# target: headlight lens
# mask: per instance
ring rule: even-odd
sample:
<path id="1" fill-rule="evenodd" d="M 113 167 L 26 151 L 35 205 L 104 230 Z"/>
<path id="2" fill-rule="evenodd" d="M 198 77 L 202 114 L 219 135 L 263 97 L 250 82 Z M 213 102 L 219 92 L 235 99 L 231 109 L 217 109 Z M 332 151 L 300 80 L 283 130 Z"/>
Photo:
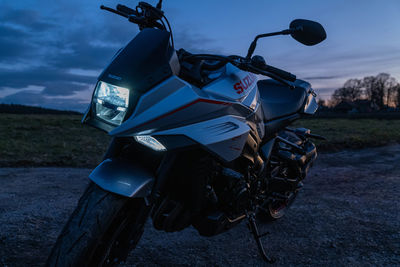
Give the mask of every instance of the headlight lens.
<path id="1" fill-rule="evenodd" d="M 134 137 L 137 142 L 142 144 L 156 151 L 165 151 L 166 149 L 166 147 L 161 144 L 158 140 L 151 136 L 145 135 L 137 135 L 139 136 L 134 136 Z"/>
<path id="2" fill-rule="evenodd" d="M 113 85 L 100 81 L 99 81 L 97 85 L 93 100 L 95 104 L 95 108 L 96 116 L 114 125 L 120 125 L 126 115 L 129 102 L 129 89 Z"/>

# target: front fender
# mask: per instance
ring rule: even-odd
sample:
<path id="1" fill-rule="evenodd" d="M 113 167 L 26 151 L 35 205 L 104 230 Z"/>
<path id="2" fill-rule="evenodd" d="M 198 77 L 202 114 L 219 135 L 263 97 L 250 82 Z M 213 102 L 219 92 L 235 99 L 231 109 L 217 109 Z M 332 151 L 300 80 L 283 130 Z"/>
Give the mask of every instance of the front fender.
<path id="1" fill-rule="evenodd" d="M 138 163 L 133 163 L 113 158 L 104 160 L 101 164 L 96 167 L 89 176 L 90 180 L 92 181 L 104 190 L 127 197 L 134 198 L 142 198 L 148 196 L 151 192 L 155 178 L 152 173 Z"/>

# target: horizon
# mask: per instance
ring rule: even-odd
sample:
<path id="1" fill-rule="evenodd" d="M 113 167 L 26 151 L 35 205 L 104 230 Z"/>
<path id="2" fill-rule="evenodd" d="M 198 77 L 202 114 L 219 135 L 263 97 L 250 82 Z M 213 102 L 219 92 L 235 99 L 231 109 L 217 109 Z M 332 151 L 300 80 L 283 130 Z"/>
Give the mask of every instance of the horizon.
<path id="1" fill-rule="evenodd" d="M 400 80 L 400 22 L 397 17 L 400 12 L 400 3 L 394 0 L 382 2 L 374 1 L 356 1 L 349 3 L 343 0 L 327 3 L 311 0 L 300 3 L 291 3 L 286 0 L 278 3 L 268 4 L 260 0 L 252 2 L 252 6 L 244 6 L 245 1 L 218 1 L 187 2 L 180 1 L 164 1 L 163 8 L 171 24 L 177 49 L 182 48 L 191 52 L 207 52 L 223 54 L 245 54 L 250 43 L 257 34 L 285 29 L 294 18 L 312 19 L 319 22 L 325 27 L 328 37 L 324 42 L 312 47 L 306 47 L 286 36 L 259 40 L 255 54 L 264 55 L 268 64 L 284 69 L 311 83 L 319 96 L 323 99 L 328 99 L 335 89 L 340 88 L 347 79 L 363 77 L 385 72 Z M 112 7 L 119 3 L 131 6 L 137 3 L 130 1 L 88 1 L 82 2 L 75 0 L 66 1 L 32 0 L 8 2 L 0 0 L 0 97 L 0 103 L 26 105 L 83 112 L 89 103 L 98 76 L 118 49 L 135 36 L 138 31 L 137 26 L 129 23 L 123 18 L 98 9 L 101 3 Z M 153 4 L 158 1 L 148 1 Z"/>

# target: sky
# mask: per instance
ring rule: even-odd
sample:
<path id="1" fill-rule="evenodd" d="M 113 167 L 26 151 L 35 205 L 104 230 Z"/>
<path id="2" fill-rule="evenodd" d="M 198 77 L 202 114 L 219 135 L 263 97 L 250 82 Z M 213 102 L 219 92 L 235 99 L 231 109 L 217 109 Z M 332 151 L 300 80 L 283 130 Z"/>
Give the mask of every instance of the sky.
<path id="1" fill-rule="evenodd" d="M 281 68 L 296 74 L 299 78 L 309 81 L 320 97 L 326 99 L 349 78 L 359 78 L 385 72 L 400 80 L 400 8 L 400 0 L 337 0 L 333 1 L 309 0 L 298 1 L 290 0 L 254 0 L 250 1 L 234 0 L 200 0 L 163 0 L 163 9 L 172 26 L 176 48 L 183 48 L 191 52 L 204 52 L 227 55 L 235 54 L 244 56 L 252 39 L 258 34 L 286 29 L 292 20 L 298 18 L 318 21 L 323 25 L 327 33 L 327 38 L 323 43 L 309 47 L 298 43 L 289 36 L 278 36 L 259 40 L 255 53 L 265 57 L 267 64 Z M 84 111 L 89 103 L 98 76 L 107 65 L 116 51 L 130 41 L 138 32 L 137 26 L 129 22 L 124 18 L 99 9 L 100 4 L 114 7 L 119 3 L 134 7 L 137 2 L 133 0 L 126 1 L 104 0 L 0 0 L 0 103 L 9 103 L 30 105 L 69 110 Z M 154 6 L 158 0 L 149 0 Z"/>

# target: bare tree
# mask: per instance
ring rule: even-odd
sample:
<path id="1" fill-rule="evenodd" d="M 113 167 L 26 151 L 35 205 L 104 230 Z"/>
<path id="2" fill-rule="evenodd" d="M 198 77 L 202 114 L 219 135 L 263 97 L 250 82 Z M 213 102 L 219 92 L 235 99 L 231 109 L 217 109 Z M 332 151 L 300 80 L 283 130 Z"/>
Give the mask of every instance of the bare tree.
<path id="1" fill-rule="evenodd" d="M 349 96 L 349 100 L 354 101 L 361 98 L 362 92 L 362 86 L 363 88 L 362 80 L 358 79 L 350 79 L 345 82 L 343 87 L 347 89 L 346 90 Z"/>
<path id="2" fill-rule="evenodd" d="M 344 83 L 343 87 L 336 90 L 334 92 L 332 96 L 333 100 L 336 104 L 341 102 L 342 101 L 347 101 L 352 102 L 360 98 L 362 94 L 362 81 L 358 79 L 349 79 Z"/>
<path id="3" fill-rule="evenodd" d="M 337 105 L 339 103 L 348 99 L 348 95 L 346 89 L 342 87 L 343 88 L 336 89 L 332 95 L 332 99 L 331 101 L 333 105 Z"/>
<path id="4" fill-rule="evenodd" d="M 390 74 L 385 73 L 381 73 L 375 76 L 368 76 L 363 78 L 362 80 L 358 79 L 350 79 L 345 82 L 342 88 L 335 90 L 331 98 L 330 103 L 333 107 L 343 101 L 353 102 L 358 99 L 362 99 L 361 98 L 364 92 L 366 99 L 371 100 L 371 106 L 372 106 L 378 109 L 382 109 L 386 107 L 392 106 L 395 104 L 400 108 L 400 86 L 394 77 L 391 77 Z"/>
<path id="5" fill-rule="evenodd" d="M 385 98 L 387 94 L 387 86 L 390 79 L 391 78 L 389 74 L 385 73 L 381 73 L 376 76 L 370 76 L 366 77 L 363 79 L 363 83 L 367 97 L 370 101 L 380 109 L 384 109 Z"/>
<path id="6" fill-rule="evenodd" d="M 396 99 L 395 100 L 396 96 L 397 88 L 399 84 L 398 83 L 394 77 L 390 77 L 387 82 L 386 85 L 387 88 L 386 93 L 386 105 L 387 107 L 395 105 Z"/>

